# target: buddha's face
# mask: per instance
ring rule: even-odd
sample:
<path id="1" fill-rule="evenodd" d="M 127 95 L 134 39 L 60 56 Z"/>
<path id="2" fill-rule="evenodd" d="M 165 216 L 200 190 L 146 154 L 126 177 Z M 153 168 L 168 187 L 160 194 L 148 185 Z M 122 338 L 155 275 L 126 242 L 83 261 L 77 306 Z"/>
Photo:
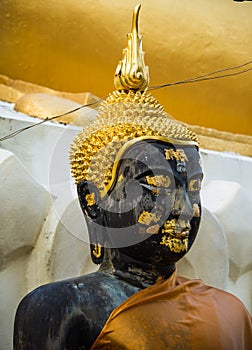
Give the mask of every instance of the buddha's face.
<path id="1" fill-rule="evenodd" d="M 101 202 L 102 212 L 104 216 L 104 224 L 107 228 L 109 236 L 109 244 L 117 248 L 126 255 L 143 262 L 159 265 L 164 265 L 176 262 L 189 250 L 196 236 L 200 221 L 201 210 L 199 193 L 203 175 L 200 165 L 199 153 L 195 145 L 174 145 L 159 141 L 147 140 L 137 142 L 126 150 L 117 167 L 114 182 L 108 194 Z"/>

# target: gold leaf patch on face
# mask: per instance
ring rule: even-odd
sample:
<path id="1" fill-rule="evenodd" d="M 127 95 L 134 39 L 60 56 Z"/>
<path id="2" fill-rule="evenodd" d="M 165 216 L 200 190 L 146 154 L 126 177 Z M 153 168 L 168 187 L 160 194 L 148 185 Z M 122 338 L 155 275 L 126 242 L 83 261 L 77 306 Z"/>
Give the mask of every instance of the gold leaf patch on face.
<path id="1" fill-rule="evenodd" d="M 88 206 L 91 206 L 95 204 L 96 203 L 95 200 L 95 193 L 89 193 L 91 194 L 87 194 L 85 197 L 85 201 L 86 200 Z"/>
<path id="2" fill-rule="evenodd" d="M 120 176 L 119 176 L 117 181 L 120 182 L 123 180 L 123 175 L 121 173 Z"/>
<path id="3" fill-rule="evenodd" d="M 189 183 L 188 190 L 192 192 L 199 191 L 200 191 L 201 187 L 201 180 L 199 179 L 192 179 Z"/>
<path id="4" fill-rule="evenodd" d="M 200 209 L 199 205 L 195 203 L 194 205 L 193 203 L 193 216 L 196 217 L 200 217 Z"/>
<path id="5" fill-rule="evenodd" d="M 188 238 L 184 239 L 183 240 L 179 239 L 164 235 L 162 238 L 162 240 L 159 245 L 163 245 L 167 246 L 170 250 L 171 251 L 176 253 L 180 253 L 188 250 Z"/>
<path id="6" fill-rule="evenodd" d="M 152 213 L 145 211 L 141 213 L 138 219 L 138 222 L 145 225 L 151 225 L 149 224 L 153 222 L 155 223 L 159 221 L 161 217 L 161 215 L 157 215 L 156 213 Z"/>
<path id="7" fill-rule="evenodd" d="M 155 176 L 146 176 L 146 180 L 148 184 L 153 186 L 158 187 L 168 188 L 170 186 L 171 182 L 171 180 L 169 176 L 167 175 L 159 175 Z"/>
<path id="8" fill-rule="evenodd" d="M 165 152 L 165 156 L 167 160 L 177 160 L 183 162 L 188 161 L 188 159 L 183 149 L 179 149 L 175 150 L 171 149 L 165 149 L 164 152 Z"/>

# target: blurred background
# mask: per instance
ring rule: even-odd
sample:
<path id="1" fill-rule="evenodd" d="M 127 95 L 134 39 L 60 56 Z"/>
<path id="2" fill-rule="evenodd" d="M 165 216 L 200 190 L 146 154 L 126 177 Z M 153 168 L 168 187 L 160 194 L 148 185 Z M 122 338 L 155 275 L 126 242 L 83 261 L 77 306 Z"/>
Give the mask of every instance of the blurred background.
<path id="1" fill-rule="evenodd" d="M 76 92 L 90 92 L 99 97 L 103 97 L 114 89 L 113 78 L 116 66 L 122 55 L 122 50 L 126 44 L 126 34 L 130 32 L 133 8 L 141 1 L 142 5 L 140 16 L 140 30 L 143 37 L 143 49 L 145 53 L 145 61 L 149 68 L 152 85 L 178 81 L 217 70 L 242 64 L 252 59 L 252 2 L 237 2 L 230 0 L 150 0 L 146 1 L 128 0 L 36 0 L 1 0 L 0 23 L 0 74 L 8 77 L 38 84 L 61 91 Z M 198 125 L 223 131 L 252 135 L 252 70 L 241 75 L 203 82 L 174 86 L 152 92 L 165 107 L 166 111 L 177 119 L 193 125 Z"/>

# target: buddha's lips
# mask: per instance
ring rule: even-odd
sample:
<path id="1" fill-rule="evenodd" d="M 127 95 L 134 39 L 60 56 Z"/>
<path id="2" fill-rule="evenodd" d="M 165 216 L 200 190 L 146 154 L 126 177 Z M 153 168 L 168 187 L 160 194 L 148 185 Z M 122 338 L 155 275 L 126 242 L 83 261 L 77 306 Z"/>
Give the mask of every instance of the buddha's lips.
<path id="1" fill-rule="evenodd" d="M 173 233 L 170 235 L 176 238 L 183 239 L 184 239 L 188 238 L 189 234 L 189 230 L 185 231 L 183 231 L 179 233 Z"/>
<path id="2" fill-rule="evenodd" d="M 161 231 L 163 235 L 166 235 L 175 238 L 183 240 L 188 238 L 191 227 L 190 223 L 185 221 L 181 223 L 174 219 L 173 220 L 169 220 L 164 222 L 163 227 L 159 224 L 152 225 L 150 226 L 146 229 L 144 229 L 144 233 L 154 234 L 158 234 Z"/>
<path id="3" fill-rule="evenodd" d="M 172 237 L 180 239 L 184 239 L 188 238 L 190 230 L 191 230 L 191 226 L 189 222 L 181 224 L 179 222 L 171 220 L 172 221 L 166 221 L 163 226 L 162 231 L 163 234 L 167 234 Z"/>

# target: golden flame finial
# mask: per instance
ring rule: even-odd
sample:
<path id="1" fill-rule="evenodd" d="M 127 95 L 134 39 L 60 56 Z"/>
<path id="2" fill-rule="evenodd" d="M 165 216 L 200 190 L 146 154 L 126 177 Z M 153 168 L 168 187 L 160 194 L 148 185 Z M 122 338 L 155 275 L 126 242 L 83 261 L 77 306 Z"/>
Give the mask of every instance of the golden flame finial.
<path id="1" fill-rule="evenodd" d="M 134 10 L 132 22 L 132 27 L 131 34 L 127 35 L 128 39 L 127 46 L 123 51 L 123 59 L 119 63 L 116 70 L 114 81 L 115 88 L 118 90 L 137 90 L 144 91 L 148 87 L 149 81 L 149 71 L 147 67 L 144 62 L 144 53 L 142 50 L 142 37 L 139 33 L 138 26 L 138 21 L 141 5 L 137 5 Z"/>

